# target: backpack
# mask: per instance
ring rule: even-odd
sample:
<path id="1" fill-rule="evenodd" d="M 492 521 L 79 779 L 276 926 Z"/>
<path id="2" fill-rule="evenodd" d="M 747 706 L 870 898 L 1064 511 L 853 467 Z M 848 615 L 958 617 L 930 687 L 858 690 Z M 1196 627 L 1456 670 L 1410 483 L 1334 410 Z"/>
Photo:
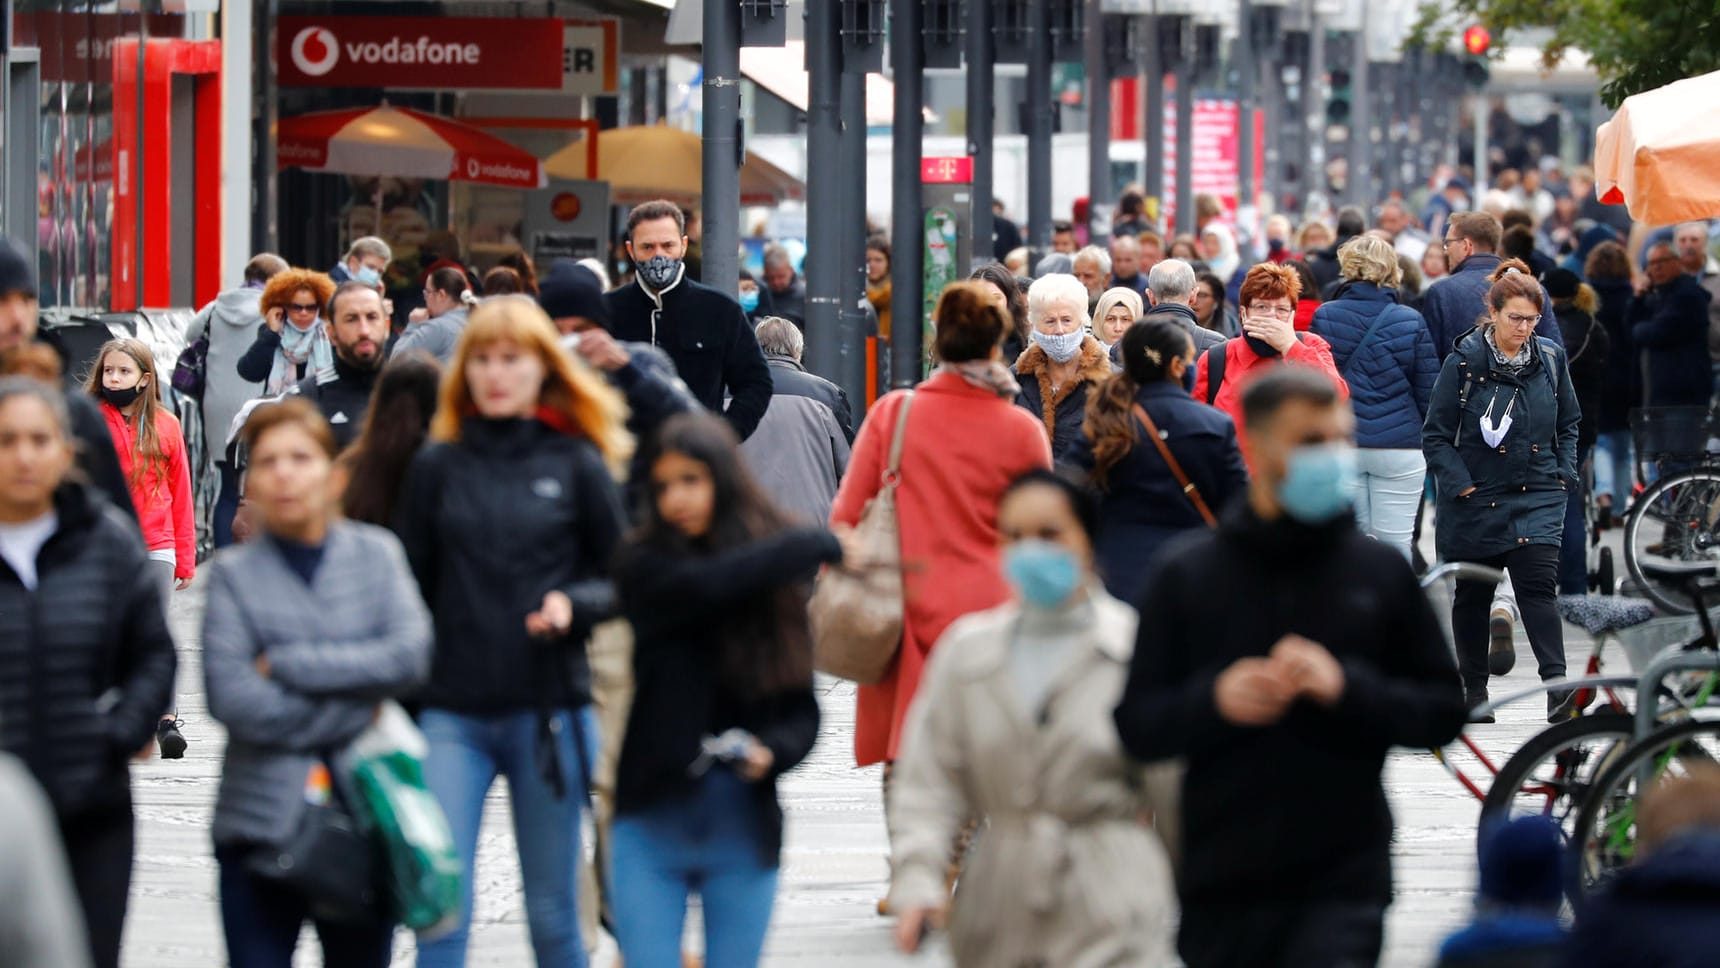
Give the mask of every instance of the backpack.
<path id="1" fill-rule="evenodd" d="M 1230 339 L 1208 347 L 1205 355 L 1208 368 L 1208 385 L 1206 395 L 1206 404 L 1215 405 L 1216 397 L 1224 379 L 1227 357 L 1227 349 Z M 1294 334 L 1298 343 L 1304 342 L 1302 331 Z M 1238 339 L 1243 337 L 1232 337 Z"/>

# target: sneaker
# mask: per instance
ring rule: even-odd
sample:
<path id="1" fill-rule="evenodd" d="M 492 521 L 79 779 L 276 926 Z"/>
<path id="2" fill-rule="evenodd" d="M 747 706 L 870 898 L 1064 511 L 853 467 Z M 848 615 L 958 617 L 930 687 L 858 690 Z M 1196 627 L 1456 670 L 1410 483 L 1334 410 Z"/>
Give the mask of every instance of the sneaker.
<path id="1" fill-rule="evenodd" d="M 1514 638 L 1514 621 L 1510 612 L 1502 608 L 1492 610 L 1490 621 L 1489 670 L 1492 676 L 1502 676 L 1507 674 L 1514 668 L 1516 657 Z"/>
<path id="2" fill-rule="evenodd" d="M 184 725 L 182 721 L 163 719 L 158 722 L 157 740 L 161 759 L 178 759 L 183 757 L 188 744 L 179 729 Z"/>
<path id="3" fill-rule="evenodd" d="M 1549 723 L 1558 723 L 1571 718 L 1578 714 L 1579 708 L 1577 690 L 1553 690 L 1548 693 L 1548 714 L 1547 719 Z"/>
<path id="4" fill-rule="evenodd" d="M 1468 722 L 1474 724 L 1490 724 L 1496 722 L 1496 718 L 1491 711 L 1477 714 L 1476 710 L 1488 705 L 1490 701 L 1488 693 L 1484 690 L 1466 691 L 1465 700 L 1466 707 L 1471 711 Z"/>

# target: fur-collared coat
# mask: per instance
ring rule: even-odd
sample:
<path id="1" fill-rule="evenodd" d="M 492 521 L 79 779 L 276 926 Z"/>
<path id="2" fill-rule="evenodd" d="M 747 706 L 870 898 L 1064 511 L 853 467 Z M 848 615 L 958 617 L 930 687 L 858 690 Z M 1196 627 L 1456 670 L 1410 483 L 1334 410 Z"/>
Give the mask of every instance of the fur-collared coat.
<path id="1" fill-rule="evenodd" d="M 1030 345 L 1011 369 L 1022 387 L 1015 403 L 1041 420 L 1051 441 L 1054 463 L 1061 464 L 1067 462 L 1083 438 L 1083 424 L 1089 391 L 1094 392 L 1114 371 L 1105 345 L 1089 333 L 1078 356 L 1077 379 L 1053 389 L 1049 371 L 1050 361 L 1043 349 L 1036 344 Z"/>

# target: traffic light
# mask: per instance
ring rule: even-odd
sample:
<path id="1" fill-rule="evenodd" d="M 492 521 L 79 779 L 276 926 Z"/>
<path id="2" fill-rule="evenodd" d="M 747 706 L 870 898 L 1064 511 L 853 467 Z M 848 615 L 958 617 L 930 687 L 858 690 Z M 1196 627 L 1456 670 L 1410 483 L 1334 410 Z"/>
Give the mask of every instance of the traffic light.
<path id="1" fill-rule="evenodd" d="M 1463 43 L 1466 54 L 1463 66 L 1463 73 L 1466 84 L 1470 87 L 1478 90 L 1486 87 L 1490 78 L 1490 69 L 1487 56 L 1491 45 L 1491 37 L 1489 31 L 1483 26 L 1477 24 L 1469 27 L 1463 32 Z"/>
<path id="2" fill-rule="evenodd" d="M 1335 68 L 1329 73 L 1330 91 L 1326 108 L 1327 119 L 1330 124 L 1339 125 L 1347 124 L 1351 114 L 1351 72 L 1344 68 Z"/>

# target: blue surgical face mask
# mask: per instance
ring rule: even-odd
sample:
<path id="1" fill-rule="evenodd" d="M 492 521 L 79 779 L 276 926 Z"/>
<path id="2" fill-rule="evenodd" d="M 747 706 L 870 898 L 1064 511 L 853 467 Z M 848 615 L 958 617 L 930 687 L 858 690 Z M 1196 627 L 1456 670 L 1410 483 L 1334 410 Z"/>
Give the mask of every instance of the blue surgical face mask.
<path id="1" fill-rule="evenodd" d="M 1353 511 L 1353 491 L 1358 475 L 1355 448 L 1345 442 L 1300 446 L 1290 456 L 1285 477 L 1278 486 L 1279 503 L 1290 517 L 1305 524 L 1316 525 L 1327 523 Z"/>
<path id="2" fill-rule="evenodd" d="M 364 285 L 373 287 L 379 285 L 382 280 L 380 272 L 369 266 L 361 265 L 353 275 L 354 280 Z"/>
<path id="3" fill-rule="evenodd" d="M 1003 553 L 1003 572 L 1023 601 L 1032 606 L 1044 609 L 1056 608 L 1069 600 L 1081 585 L 1081 568 L 1074 553 L 1061 545 L 1037 539 L 1026 539 L 1009 546 Z"/>
<path id="4" fill-rule="evenodd" d="M 1032 341 L 1043 349 L 1052 360 L 1058 363 L 1066 363 L 1076 356 L 1084 342 L 1086 334 L 1081 328 L 1066 334 L 1045 334 L 1036 329 L 1031 334 Z"/>
<path id="5" fill-rule="evenodd" d="M 760 296 L 758 289 L 752 289 L 739 291 L 739 303 L 741 307 L 745 312 L 750 313 L 756 310 L 759 304 Z"/>

